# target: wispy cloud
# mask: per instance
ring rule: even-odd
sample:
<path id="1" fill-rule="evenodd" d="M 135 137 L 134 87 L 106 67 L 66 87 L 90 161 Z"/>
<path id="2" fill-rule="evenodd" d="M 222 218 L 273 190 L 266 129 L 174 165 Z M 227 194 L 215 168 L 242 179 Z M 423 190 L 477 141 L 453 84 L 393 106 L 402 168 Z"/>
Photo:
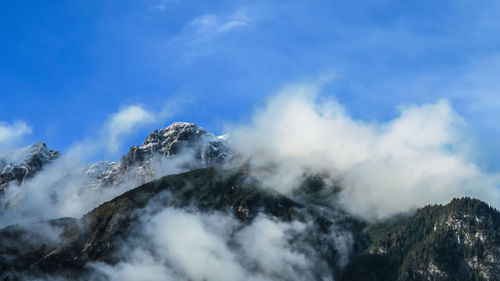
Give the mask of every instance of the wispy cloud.
<path id="1" fill-rule="evenodd" d="M 239 11 L 228 15 L 205 14 L 194 18 L 186 24 L 181 35 L 175 38 L 169 42 L 173 48 L 177 49 L 179 45 L 183 46 L 181 57 L 183 62 L 188 62 L 197 57 L 211 53 L 223 46 L 217 39 L 226 38 L 231 34 L 241 29 L 252 27 L 256 20 L 245 12 Z"/>
<path id="2" fill-rule="evenodd" d="M 164 103 L 162 107 L 156 109 L 148 108 L 141 104 L 131 104 L 122 107 L 117 111 L 108 115 L 96 131 L 90 134 L 82 140 L 74 142 L 64 154 L 72 154 L 72 157 L 87 161 L 92 160 L 96 156 L 103 153 L 109 156 L 116 156 L 123 151 L 123 146 L 125 142 L 138 135 L 141 130 L 149 127 L 151 131 L 156 127 L 157 128 L 164 126 L 166 121 L 182 111 L 185 105 L 192 103 L 190 99 L 181 96 L 169 100 L 168 102 Z M 102 158 L 97 159 L 102 161 Z"/>
<path id="3" fill-rule="evenodd" d="M 159 11 L 164 11 L 168 9 L 169 4 L 173 3 L 174 2 L 178 2 L 181 0 L 159 0 L 161 1 L 156 1 L 150 8 L 150 10 Z"/>
<path id="4" fill-rule="evenodd" d="M 15 142 L 20 140 L 23 136 L 32 132 L 32 128 L 26 123 L 22 121 L 17 121 L 10 123 L 0 121 L 0 145 L 11 145 Z"/>
<path id="5" fill-rule="evenodd" d="M 121 109 L 118 113 L 113 114 L 108 122 L 104 127 L 107 143 L 107 148 L 109 152 L 114 153 L 118 152 L 121 147 L 121 140 L 123 136 L 130 134 L 139 126 L 144 124 L 151 123 L 155 121 L 155 116 L 151 113 L 146 110 L 140 105 L 132 105 Z"/>
<path id="6" fill-rule="evenodd" d="M 207 36 L 211 36 L 233 30 L 237 28 L 248 26 L 252 23 L 252 19 L 246 14 L 242 12 L 238 12 L 233 14 L 228 17 L 222 17 L 210 14 L 203 15 L 195 18 L 190 22 L 189 27 L 194 29 L 196 33 L 200 35 Z"/>

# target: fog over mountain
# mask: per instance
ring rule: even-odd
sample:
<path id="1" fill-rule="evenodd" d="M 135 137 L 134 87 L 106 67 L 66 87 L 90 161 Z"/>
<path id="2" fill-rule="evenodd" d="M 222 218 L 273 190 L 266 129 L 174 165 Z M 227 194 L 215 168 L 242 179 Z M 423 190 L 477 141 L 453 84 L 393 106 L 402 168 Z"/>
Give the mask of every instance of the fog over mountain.
<path id="1" fill-rule="evenodd" d="M 500 280 L 500 240 L 498 233 L 500 215 L 496 209 L 500 207 L 500 175 L 482 170 L 474 161 L 466 123 L 444 99 L 431 104 L 402 106 L 394 119 L 382 123 L 354 119 L 337 101 L 321 97 L 317 84 L 297 84 L 286 87 L 255 112 L 250 121 L 243 124 L 227 124 L 224 136 L 216 136 L 196 124 L 177 122 L 149 134 L 142 145 L 133 146 L 115 162 L 103 161 L 88 163 L 83 156 L 90 151 L 113 151 L 120 147 L 120 137 L 133 132 L 137 125 L 150 123 L 163 113 L 148 112 L 140 106 L 126 107 L 102 126 L 108 131 L 99 138 L 83 140 L 64 153 L 57 152 L 44 143 L 2 154 L 1 164 L 0 263 L 1 278 L 8 280 L 339 280 L 397 280 Z"/>
<path id="2" fill-rule="evenodd" d="M 267 105 L 256 112 L 251 123 L 229 128 L 230 142 L 237 152 L 249 158 L 249 164 L 263 181 L 285 194 L 293 190 L 304 173 L 320 174 L 332 181 L 339 182 L 343 190 L 341 195 L 344 206 L 352 212 L 365 217 L 379 218 L 435 202 L 444 203 L 457 196 L 474 196 L 487 201 L 496 207 L 500 207 L 499 175 L 483 172 L 471 159 L 465 121 L 455 113 L 447 101 L 441 100 L 433 104 L 401 106 L 399 116 L 385 123 L 367 122 L 351 118 L 346 110 L 335 101 L 319 97 L 318 85 L 290 85 L 268 101 Z"/>

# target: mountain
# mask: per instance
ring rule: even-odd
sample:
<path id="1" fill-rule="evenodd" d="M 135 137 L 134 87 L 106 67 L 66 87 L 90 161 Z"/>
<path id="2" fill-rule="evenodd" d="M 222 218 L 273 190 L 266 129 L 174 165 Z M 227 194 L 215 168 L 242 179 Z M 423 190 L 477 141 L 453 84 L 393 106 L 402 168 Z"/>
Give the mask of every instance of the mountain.
<path id="1" fill-rule="evenodd" d="M 432 205 L 419 209 L 414 215 L 396 222 L 390 221 L 370 226 L 367 231 L 370 235 L 372 242 L 370 247 L 352 261 L 344 273 L 342 280 L 486 280 L 500 280 L 500 212 L 475 198 L 454 199 L 447 205 Z"/>
<path id="2" fill-rule="evenodd" d="M 202 128 L 192 123 L 176 122 L 161 130 L 156 130 L 147 137 L 141 146 L 134 146 L 129 149 L 128 153 L 122 156 L 118 162 L 100 161 L 90 165 L 84 172 L 88 178 L 90 187 L 96 188 L 119 184 L 125 181 L 134 181 L 137 185 L 148 182 L 163 175 L 164 170 L 175 165 L 175 171 L 179 172 L 216 165 L 228 160 L 231 156 L 231 152 L 223 137 L 218 137 L 208 132 Z M 45 166 L 61 156 L 61 153 L 48 148 L 45 143 L 41 142 L 16 151 L 6 158 L 0 160 L 0 190 L 5 189 L 9 183 L 13 182 L 22 185 L 40 171 Z"/>
<path id="3" fill-rule="evenodd" d="M 18 184 L 23 184 L 25 180 L 29 179 L 42 170 L 43 167 L 60 156 L 60 152 L 47 148 L 46 143 L 40 142 L 16 151 L 11 156 L 6 159 L 0 159 L 0 167 L 1 171 L 0 176 L 0 190 L 3 190 L 11 182 L 15 182 Z"/>
<path id="4" fill-rule="evenodd" d="M 58 219 L 43 221 L 25 225 L 13 225 L 0 230 L 0 270 L 3 274 L 2 280 L 6 278 L 5 274 L 15 268 L 26 268 L 37 261 L 35 253 L 47 245 L 58 241 L 57 236 L 69 226 L 79 221 L 72 218 L 61 218 Z"/>
<path id="5" fill-rule="evenodd" d="M 467 197 L 453 200 L 445 205 L 429 205 L 414 211 L 375 221 L 369 221 L 351 214 L 342 207 L 342 185 L 319 175 L 305 173 L 294 185 L 298 187 L 286 195 L 259 181 L 259 173 L 251 173 L 247 164 L 229 161 L 237 157 L 223 138 L 218 137 L 191 123 L 174 123 L 166 128 L 152 132 L 140 146 L 134 146 L 116 162 L 99 162 L 91 165 L 83 172 L 89 183 L 82 181 L 83 188 L 88 191 L 121 190 L 108 198 L 113 198 L 92 209 L 80 218 L 62 218 L 12 225 L 0 230 L 0 280 L 294 280 L 393 281 L 428 280 L 500 280 L 500 212 L 479 200 Z M 8 182 L 24 183 L 60 156 L 59 152 L 48 149 L 44 143 L 38 143 L 0 161 L 4 188 Z M 123 182 L 137 183 L 135 188 L 118 189 Z"/>
<path id="6" fill-rule="evenodd" d="M 122 156 L 118 162 L 112 162 L 102 161 L 92 165 L 85 172 L 91 179 L 91 186 L 96 187 L 118 184 L 128 179 L 133 178 L 139 184 L 146 183 L 154 178 L 156 173 L 162 173 L 162 169 L 165 164 L 175 162 L 179 171 L 185 171 L 219 164 L 229 159 L 231 154 L 229 147 L 222 137 L 218 137 L 208 132 L 202 128 L 192 123 L 176 122 L 165 128 L 160 130 L 156 130 L 147 137 L 141 146 L 133 146 L 129 149 L 128 153 Z"/>
<path id="7" fill-rule="evenodd" d="M 156 214 L 167 208 L 194 210 L 201 213 L 219 212 L 236 218 L 243 227 L 250 224 L 263 215 L 284 223 L 298 221 L 307 224 L 307 231 L 299 232 L 291 244 L 325 264 L 317 273 L 313 267 L 309 276 L 313 280 L 322 280 L 324 272 L 333 280 L 500 280 L 500 213 L 480 200 L 468 198 L 456 199 L 446 205 L 432 205 L 419 209 L 413 215 L 394 218 L 375 223 L 369 223 L 358 219 L 335 207 L 321 208 L 309 204 L 300 197 L 287 197 L 263 187 L 259 181 L 239 171 L 216 168 L 205 168 L 162 178 L 129 191 L 98 207 L 78 220 L 67 219 L 43 223 L 64 225 L 58 228 L 59 239 L 37 238 L 38 244 L 13 243 L 7 239 L 0 239 L 0 270 L 4 273 L 3 278 L 43 277 L 52 274 L 69 279 L 88 278 L 95 280 L 108 280 L 104 275 L 94 275 L 88 264 L 101 263 L 115 266 L 129 257 L 118 254 L 125 241 L 140 241 L 144 227 L 143 217 Z M 349 234 L 350 243 L 349 260 L 347 265 L 340 263 L 345 254 L 339 241 L 339 233 Z M 32 227 L 24 227 L 29 230 L 19 232 L 23 227 L 15 226 L 0 230 L 0 237 L 5 237 L 16 231 L 19 237 L 30 235 Z"/>

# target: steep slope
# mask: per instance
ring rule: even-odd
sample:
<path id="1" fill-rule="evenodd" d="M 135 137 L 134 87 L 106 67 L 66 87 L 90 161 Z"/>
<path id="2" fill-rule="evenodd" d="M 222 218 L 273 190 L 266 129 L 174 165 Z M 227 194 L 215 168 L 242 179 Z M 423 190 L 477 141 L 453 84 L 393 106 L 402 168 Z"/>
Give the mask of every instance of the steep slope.
<path id="1" fill-rule="evenodd" d="M 352 261 L 344 274 L 344 280 L 500 280 L 500 213 L 483 202 L 476 199 L 463 198 L 455 199 L 446 205 L 432 205 L 418 210 L 415 215 L 396 222 L 388 222 L 371 226 L 368 231 L 373 239 L 373 244 L 361 255 Z"/>
<path id="2" fill-rule="evenodd" d="M 91 186 L 97 187 L 117 184 L 125 180 L 133 179 L 139 184 L 145 183 L 151 181 L 155 176 L 155 174 L 162 174 L 162 170 L 173 168 L 167 164 L 175 165 L 178 170 L 184 171 L 216 165 L 221 163 L 229 158 L 231 153 L 229 148 L 223 138 L 213 135 L 202 128 L 192 123 L 180 122 L 176 122 L 165 128 L 160 130 L 156 130 L 147 137 L 141 146 L 134 146 L 129 149 L 128 153 L 122 156 L 118 162 L 112 162 L 102 161 L 90 166 L 86 173 L 91 179 Z"/>
<path id="3" fill-rule="evenodd" d="M 0 230 L 0 272 L 11 272 L 24 269 L 37 261 L 37 256 L 32 253 L 38 251 L 47 245 L 57 243 L 59 235 L 69 226 L 77 222 L 77 220 L 72 218 L 62 218 L 53 220 L 43 221 L 25 225 L 13 225 Z"/>

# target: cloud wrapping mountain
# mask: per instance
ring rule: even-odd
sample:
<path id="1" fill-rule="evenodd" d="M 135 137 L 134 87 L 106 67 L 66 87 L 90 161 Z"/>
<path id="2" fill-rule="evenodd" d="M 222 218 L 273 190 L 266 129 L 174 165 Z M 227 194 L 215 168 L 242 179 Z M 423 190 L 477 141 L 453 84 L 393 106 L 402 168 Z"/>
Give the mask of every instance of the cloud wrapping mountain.
<path id="1" fill-rule="evenodd" d="M 271 98 L 265 106 L 257 110 L 249 124 L 229 127 L 229 140 L 234 149 L 246 158 L 253 174 L 262 179 L 270 186 L 286 194 L 291 192 L 296 187 L 304 173 L 320 174 L 342 185 L 343 205 L 353 213 L 369 218 L 384 217 L 430 203 L 445 202 L 456 196 L 474 196 L 500 207 L 499 176 L 481 171 L 466 153 L 468 145 L 464 122 L 445 100 L 430 104 L 400 107 L 399 116 L 384 123 L 370 122 L 353 119 L 342 106 L 335 101 L 321 98 L 318 84 L 299 84 L 289 86 L 276 96 Z"/>
<path id="2" fill-rule="evenodd" d="M 314 249 L 309 245 L 293 238 L 306 236 L 307 226 L 299 222 L 284 223 L 263 215 L 258 217 L 250 225 L 245 225 L 229 215 L 221 213 L 211 213 L 193 212 L 172 208 L 167 208 L 154 216 L 142 217 L 140 227 L 146 233 L 142 239 L 129 240 L 121 251 L 126 260 L 115 265 L 96 263 L 92 265 L 98 275 L 103 274 L 111 280 L 248 280 L 256 281 L 273 280 L 310 280 L 317 279 L 319 274 L 322 280 L 331 280 L 332 273 L 325 262 L 318 258 Z"/>

